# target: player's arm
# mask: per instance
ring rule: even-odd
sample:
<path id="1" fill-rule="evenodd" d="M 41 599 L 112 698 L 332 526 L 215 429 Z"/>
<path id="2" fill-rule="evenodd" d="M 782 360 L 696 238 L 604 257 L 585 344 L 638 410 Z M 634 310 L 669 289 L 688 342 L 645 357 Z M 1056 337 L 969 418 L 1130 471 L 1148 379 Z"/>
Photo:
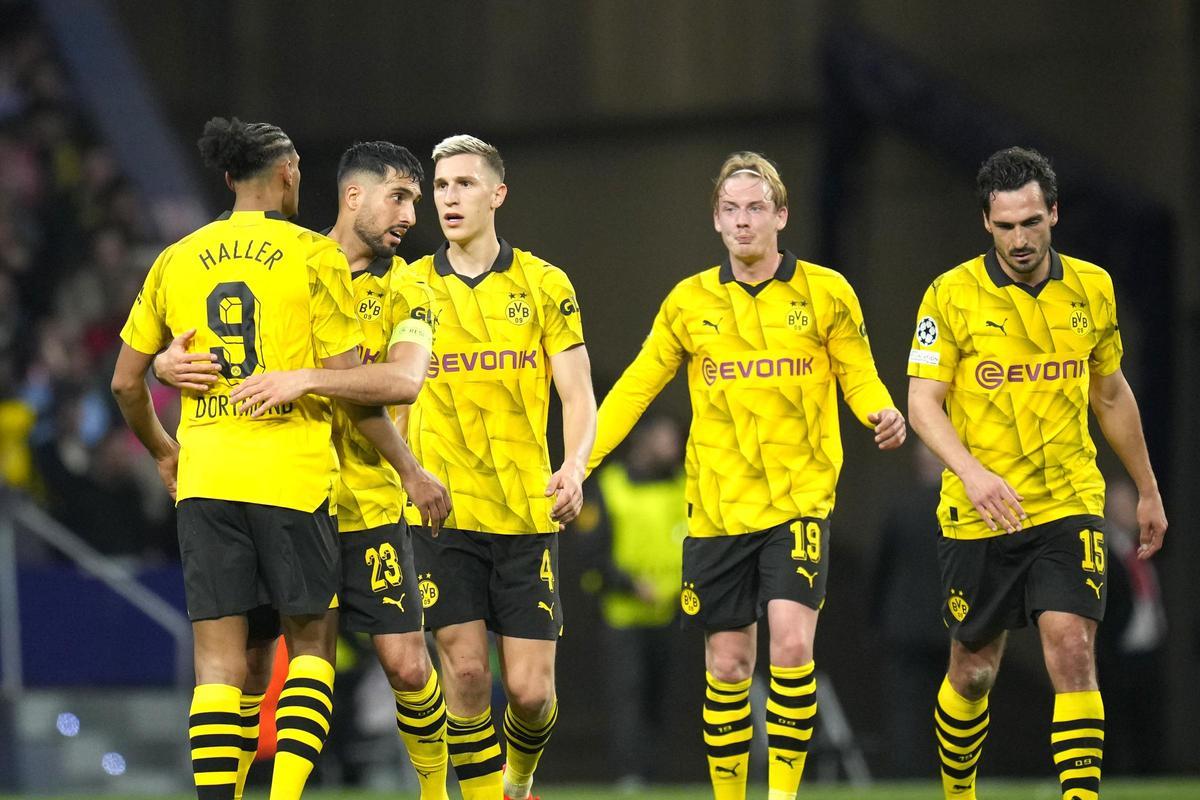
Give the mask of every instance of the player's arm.
<path id="1" fill-rule="evenodd" d="M 652 401 L 675 375 L 685 355 L 684 347 L 672 328 L 672 321 L 676 314 L 672 296 L 668 295 L 657 314 L 651 330 L 638 354 L 603 400 L 598 411 L 596 440 L 589 459 L 587 471 L 591 473 L 625 438 Z"/>
<path id="2" fill-rule="evenodd" d="M 847 282 L 839 287 L 842 296 L 833 298 L 838 307 L 827 341 L 827 349 L 845 401 L 860 422 L 874 431 L 874 439 L 880 450 L 896 449 L 902 445 L 907 435 L 905 420 L 878 374 L 866 335 L 862 312 L 856 296 Z"/>
<path id="3" fill-rule="evenodd" d="M 1097 418 L 1104 436 L 1121 461 L 1137 488 L 1139 495 L 1137 514 L 1140 532 L 1139 559 L 1148 559 L 1161 548 L 1167 525 L 1163 503 L 1149 458 L 1136 399 L 1120 368 L 1107 375 L 1091 374 L 1089 391 L 1091 407 Z"/>
<path id="4" fill-rule="evenodd" d="M 216 355 L 210 352 L 194 352 L 188 351 L 197 329 L 190 329 L 173 338 L 168 347 L 153 358 L 152 366 L 154 375 L 161 383 L 182 390 L 204 393 L 219 380 L 220 370 Z"/>
<path id="5" fill-rule="evenodd" d="M 122 342 L 111 383 L 111 389 L 122 414 L 128 425 L 154 458 L 161 479 L 174 500 L 176 494 L 176 486 L 179 445 L 164 429 L 155 411 L 145 376 L 153 358 L 152 354 L 143 353 Z"/>
<path id="6" fill-rule="evenodd" d="M 550 356 L 550 361 L 554 385 L 562 404 L 564 448 L 564 460 L 562 466 L 551 477 L 544 494 L 556 497 L 550 517 L 561 526 L 571 521 L 577 516 L 582 505 L 582 483 L 586 475 L 586 468 L 595 438 L 597 409 L 591 380 L 590 361 L 585 345 L 581 344 Z"/>
<path id="7" fill-rule="evenodd" d="M 909 420 L 920 438 L 943 463 L 962 480 L 969 499 L 992 531 L 997 530 L 999 526 L 1010 532 L 1019 530 L 1026 515 L 1020 504 L 1022 497 L 1002 478 L 986 469 L 966 448 L 945 411 L 943 404 L 949 389 L 949 383 L 927 378 L 911 377 L 909 387 Z"/>
<path id="8" fill-rule="evenodd" d="M 340 405 L 354 425 L 396 470 L 410 499 L 420 512 L 423 524 L 430 527 L 435 535 L 450 512 L 451 506 L 449 493 L 443 485 L 417 462 L 406 442 L 382 406 L 363 405 L 355 402 L 339 401 Z M 323 359 L 323 372 L 339 373 L 361 369 L 356 352 L 348 351 L 339 355 Z"/>

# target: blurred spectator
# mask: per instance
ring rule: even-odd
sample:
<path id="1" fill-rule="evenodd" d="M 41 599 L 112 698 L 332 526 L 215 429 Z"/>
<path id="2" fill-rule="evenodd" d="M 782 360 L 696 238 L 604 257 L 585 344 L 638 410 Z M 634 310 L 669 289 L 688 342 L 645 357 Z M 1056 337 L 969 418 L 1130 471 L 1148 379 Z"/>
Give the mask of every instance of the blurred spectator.
<path id="1" fill-rule="evenodd" d="M 886 737 L 887 774 L 899 777 L 930 777 L 934 746 L 930 704 L 945 673 L 948 637 L 941 619 L 942 596 L 937 555 L 938 529 L 935 513 L 939 498 L 942 464 L 919 440 L 911 440 L 914 480 L 888 507 L 872 578 L 871 620 L 881 628 L 886 711 L 883 732 Z"/>
<path id="2" fill-rule="evenodd" d="M 1162 771 L 1165 745 L 1162 725 L 1164 702 L 1164 645 L 1166 637 L 1166 619 L 1155 563 L 1136 559 L 1139 530 L 1136 515 L 1138 495 L 1134 486 L 1126 477 L 1108 480 L 1105 518 L 1108 523 L 1107 610 L 1097 637 L 1097 668 L 1105 705 L 1106 729 L 1105 772 L 1110 773 L 1149 773 Z"/>
<path id="3" fill-rule="evenodd" d="M 649 744 L 662 740 L 669 660 L 663 657 L 667 629 L 675 618 L 681 577 L 682 544 L 687 528 L 682 461 L 683 431 L 673 419 L 663 416 L 644 417 L 630 435 L 625 457 L 599 470 L 587 487 L 585 505 L 575 524 L 594 567 L 583 575 L 584 589 L 601 595 L 610 728 L 612 771 L 623 789 L 633 790 L 653 777 L 654 760 L 662 756 Z"/>

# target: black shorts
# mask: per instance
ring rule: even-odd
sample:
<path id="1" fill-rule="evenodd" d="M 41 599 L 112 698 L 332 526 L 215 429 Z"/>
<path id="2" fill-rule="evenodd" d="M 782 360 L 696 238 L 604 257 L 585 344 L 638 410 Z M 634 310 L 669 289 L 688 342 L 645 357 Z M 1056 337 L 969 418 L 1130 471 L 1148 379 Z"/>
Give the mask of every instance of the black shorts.
<path id="1" fill-rule="evenodd" d="M 770 599 L 794 600 L 818 611 L 823 606 L 829 563 L 829 523 L 828 519 L 802 518 L 753 533 L 712 537 L 687 537 L 684 542 L 683 555 L 681 606 L 684 614 L 680 621 L 684 627 L 700 627 L 707 631 L 733 630 L 748 626 L 762 617 Z"/>
<path id="2" fill-rule="evenodd" d="M 1009 534 L 976 540 L 940 539 L 938 549 L 944 595 L 943 618 L 953 637 L 965 643 L 988 643 L 1004 631 L 1023 627 L 1044 611 L 1063 611 L 1099 621 L 1103 620 L 1107 593 L 1106 569 L 1107 563 L 1106 523 L 1100 516 L 1074 515 Z"/>
<path id="3" fill-rule="evenodd" d="M 340 533 L 342 568 L 342 581 L 340 595 L 340 620 L 343 629 L 375 635 L 420 631 L 422 624 L 421 599 L 418 591 L 410 532 L 405 521 L 364 530 Z"/>
<path id="4" fill-rule="evenodd" d="M 267 603 L 284 616 L 317 615 L 326 612 L 337 592 L 340 581 L 339 553 L 335 519 L 329 515 L 327 502 L 311 512 L 244 502 L 189 497 L 178 503 L 178 532 L 189 618 L 198 621 L 245 613 Z"/>
<path id="5" fill-rule="evenodd" d="M 558 534 L 499 534 L 443 528 L 435 538 L 428 527 L 414 525 L 412 538 L 426 627 L 432 629 L 482 619 L 490 630 L 507 637 L 556 641 L 563 631 L 563 614 L 560 601 L 558 573 Z"/>

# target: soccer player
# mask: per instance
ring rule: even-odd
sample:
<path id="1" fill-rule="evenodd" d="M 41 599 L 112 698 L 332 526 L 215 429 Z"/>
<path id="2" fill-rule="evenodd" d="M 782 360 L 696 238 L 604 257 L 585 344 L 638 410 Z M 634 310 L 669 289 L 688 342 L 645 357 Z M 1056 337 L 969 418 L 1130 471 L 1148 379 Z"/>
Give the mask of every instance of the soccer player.
<path id="1" fill-rule="evenodd" d="M 589 463 L 593 468 L 620 443 L 647 406 L 686 361 L 693 418 L 686 450 L 688 536 L 684 543 L 681 603 L 685 624 L 704 629 L 707 688 L 702 721 L 715 800 L 744 799 L 751 734 L 749 692 L 755 664 L 757 621 L 766 613 L 770 636 L 770 687 L 767 705 L 770 800 L 791 800 L 798 791 L 816 713 L 813 641 L 829 570 L 829 524 L 842 457 L 836 397 L 838 383 L 851 410 L 874 434 L 880 450 L 899 448 L 906 436 L 905 421 L 877 376 L 858 299 L 843 275 L 780 250 L 778 239 L 788 220 L 786 189 L 775 166 L 759 153 L 739 152 L 728 156 L 716 180 L 712 198 L 714 225 L 729 253 L 723 263 L 678 282 L 663 303 L 642 349 L 601 404 L 596 445 Z"/>
<path id="2" fill-rule="evenodd" d="M 1105 488 L 1087 423 L 1090 404 L 1104 434 L 1138 487 L 1139 558 L 1147 559 L 1160 549 L 1167 521 L 1143 437 L 1137 403 L 1120 369 L 1122 349 L 1111 277 L 1100 267 L 1052 250 L 1050 234 L 1059 217 L 1057 179 L 1048 161 L 1035 151 L 1013 147 L 993 154 L 981 166 L 976 180 L 984 227 L 992 236 L 993 248 L 935 278 L 923 298 L 909 360 L 909 409 L 914 429 L 945 465 L 938 511 L 940 565 L 946 600 L 942 616 L 952 635 L 949 668 L 938 694 L 934 717 L 945 797 L 974 799 L 978 762 L 989 723 L 988 696 L 1000 665 L 1008 630 L 1036 623 L 1055 697 L 1050 739 L 1064 798 L 1098 798 L 1104 737 L 1104 710 L 1096 679 L 1094 641 L 1106 600 L 1107 525 L 1102 518 Z"/>
<path id="3" fill-rule="evenodd" d="M 556 641 L 564 626 L 557 566 L 558 530 L 577 515 L 582 503 L 581 483 L 595 433 L 595 405 L 578 304 L 572 285 L 561 270 L 497 237 L 495 215 L 507 196 L 502 159 L 495 147 L 473 137 L 459 134 L 435 146 L 433 194 L 446 243 L 411 267 L 434 291 L 438 334 L 428 380 L 411 412 L 409 434 L 417 460 L 449 486 L 453 508 L 440 535 L 425 526 L 415 529 L 414 545 L 427 626 L 435 631 L 448 710 L 448 745 L 464 800 L 528 799 L 534 771 L 557 717 L 554 671 Z M 503 726 L 507 741 L 506 770 L 491 715 L 487 629 L 495 631 L 502 681 L 508 700 Z M 561 468 L 552 471 L 545 437 L 551 377 L 562 402 L 565 455 Z"/>
<path id="4" fill-rule="evenodd" d="M 112 388 L 126 421 L 157 460 L 161 478 L 178 502 L 178 524 L 189 615 L 194 624 L 196 681 L 190 723 L 194 776 L 200 800 L 224 800 L 234 795 L 241 756 L 241 703 L 253 623 L 247 615 L 260 607 L 262 590 L 280 615 L 291 661 L 276 716 L 279 743 L 270 797 L 298 799 L 327 735 L 331 713 L 336 612 L 330 611 L 340 579 L 339 551 L 330 507 L 337 465 L 329 440 L 332 415 L 329 401 L 306 396 L 255 419 L 230 402 L 230 386 L 263 369 L 323 365 L 344 369 L 355 365 L 363 332 L 354 314 L 346 259 L 333 241 L 286 221 L 298 209 L 299 157 L 290 138 L 275 125 L 214 118 L 207 123 L 198 145 L 206 163 L 222 171 L 236 198 L 232 211 L 165 249 L 153 264 L 124 328 Z M 155 354 L 177 334 L 195 328 L 197 346 L 215 354 L 221 377 L 206 395 L 185 395 L 178 444 L 165 432 L 151 405 L 144 375 Z M 383 413 L 355 409 L 355 422 L 381 450 L 394 450 L 399 437 Z"/>
<path id="5" fill-rule="evenodd" d="M 406 447 L 395 470 L 338 408 L 332 425 L 339 463 L 337 518 L 342 557 L 341 620 L 344 629 L 369 634 L 395 695 L 398 727 L 418 776 L 423 800 L 444 800 L 447 763 L 444 699 L 426 647 L 410 536 L 403 518 L 406 492 L 426 524 L 438 527 L 449 511 L 449 495 L 441 484 L 418 464 Z M 430 292 L 395 254 L 402 237 L 415 223 L 424 169 L 407 149 L 388 142 L 356 143 L 343 153 L 338 170 L 339 212 L 329 237 L 341 246 L 350 263 L 355 308 L 366 338 L 359 351 L 364 366 L 346 370 L 306 369 L 258 373 L 237 386 L 230 398 L 261 416 L 308 393 L 364 404 L 397 403 L 419 391 L 427 372 L 432 344 Z M 156 372 L 175 385 L 211 381 L 206 353 L 184 353 L 182 340 L 156 359 Z M 257 699 L 270 679 L 270 657 L 255 660 L 267 669 L 252 670 L 250 692 Z"/>

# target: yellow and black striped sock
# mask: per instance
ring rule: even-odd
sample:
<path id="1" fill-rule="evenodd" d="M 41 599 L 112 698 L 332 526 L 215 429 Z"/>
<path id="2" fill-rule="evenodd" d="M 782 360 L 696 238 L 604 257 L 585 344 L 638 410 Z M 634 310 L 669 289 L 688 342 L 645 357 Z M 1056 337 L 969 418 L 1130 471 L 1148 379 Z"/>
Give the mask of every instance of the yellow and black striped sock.
<path id="1" fill-rule="evenodd" d="M 817 710 L 815 664 L 811 661 L 804 665 L 793 667 L 770 666 L 771 677 L 769 693 L 766 705 L 766 730 L 768 738 L 768 800 L 795 800 L 802 777 Z"/>
<path id="2" fill-rule="evenodd" d="M 411 692 L 394 691 L 397 726 L 419 780 L 421 800 L 447 800 L 446 784 L 448 757 L 446 738 L 447 722 L 445 701 L 436 670 L 432 670 L 428 680 L 422 689 Z"/>
<path id="3" fill-rule="evenodd" d="M 744 800 L 746 793 L 746 782 L 752 731 L 749 697 L 751 678 L 734 683 L 722 682 L 706 671 L 706 696 L 703 708 L 704 737 L 710 774 L 714 792 L 714 800 Z"/>
<path id="4" fill-rule="evenodd" d="M 516 717 L 510 704 L 506 709 L 503 724 L 507 746 L 504 779 L 504 793 L 506 797 L 522 800 L 530 795 L 534 772 L 555 725 L 558 714 L 558 704 L 556 698 L 549 714 L 540 722 L 529 724 Z"/>
<path id="5" fill-rule="evenodd" d="M 195 687 L 189 715 L 189 731 L 192 765 L 198 800 L 231 800 L 234 796 L 234 789 L 237 776 L 241 738 L 238 705 L 241 692 L 238 687 L 221 684 L 200 684 Z"/>
<path id="6" fill-rule="evenodd" d="M 331 663 L 316 656 L 300 655 L 290 661 L 287 677 L 281 691 L 276 712 L 277 746 L 269 800 L 298 800 L 320 754 L 328 735 L 332 714 L 332 702 L 335 671 Z"/>
<path id="7" fill-rule="evenodd" d="M 975 702 L 964 698 L 955 691 L 946 676 L 939 691 L 934 717 L 936 737 L 938 741 L 943 789 L 946 800 L 975 800 L 977 768 L 983 742 L 987 735 L 990 718 L 987 695 Z"/>
<path id="8" fill-rule="evenodd" d="M 446 736 L 450 759 L 456 774 L 463 800 L 497 800 L 501 796 L 503 782 L 502 775 L 503 761 L 498 737 L 494 726 L 489 708 L 474 717 L 458 717 L 452 713 L 447 712 L 447 731 Z"/>
<path id="9" fill-rule="evenodd" d="M 238 770 L 234 793 L 234 800 L 241 800 L 250 768 L 256 757 L 259 737 L 259 714 L 265 695 L 242 693 L 240 701 L 240 733 L 241 737 Z"/>
<path id="10" fill-rule="evenodd" d="M 1051 747 L 1055 764 L 1059 774 L 1063 800 L 1095 800 L 1099 797 L 1104 743 L 1104 709 L 1099 690 L 1056 694 L 1051 732 Z"/>

